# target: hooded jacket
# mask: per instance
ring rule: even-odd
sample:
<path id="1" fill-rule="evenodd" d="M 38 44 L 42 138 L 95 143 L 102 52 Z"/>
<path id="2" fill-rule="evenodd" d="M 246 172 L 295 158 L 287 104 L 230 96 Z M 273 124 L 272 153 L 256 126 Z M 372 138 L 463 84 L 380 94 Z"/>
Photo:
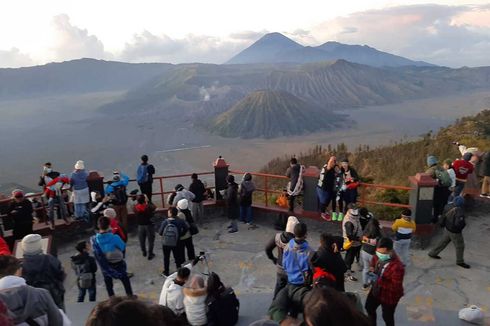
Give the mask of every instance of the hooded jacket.
<path id="1" fill-rule="evenodd" d="M 36 288 L 26 285 L 26 282 L 23 278 L 15 276 L 7 276 L 0 279 L 0 298 L 6 305 L 10 311 L 16 325 L 20 325 L 27 326 L 26 320 L 31 318 L 41 326 L 63 326 L 63 317 L 48 291 L 41 288 Z"/>
<path id="2" fill-rule="evenodd" d="M 207 324 L 207 303 L 206 305 L 207 292 L 206 288 L 200 288 L 196 289 L 190 288 L 183 288 L 184 298 L 184 303 L 186 316 L 189 323 L 193 326 L 201 326 Z"/>
<path id="3" fill-rule="evenodd" d="M 204 199 L 204 195 L 206 191 L 206 189 L 202 181 L 198 179 L 194 180 L 193 180 L 189 187 L 189 191 L 193 193 L 196 197 L 191 201 L 197 203 L 201 203 Z"/>
<path id="4" fill-rule="evenodd" d="M 314 267 L 318 267 L 334 276 L 336 280 L 336 284 L 335 288 L 339 291 L 344 291 L 343 281 L 344 279 L 344 274 L 347 270 L 347 267 L 340 253 L 340 252 L 335 253 L 322 247 L 320 247 L 317 252 L 314 253 L 312 257 L 311 262 Z"/>
<path id="5" fill-rule="evenodd" d="M 95 274 L 97 271 L 97 265 L 94 257 L 90 256 L 87 252 L 83 252 L 78 254 L 71 257 L 71 262 L 73 270 L 77 273 L 77 267 L 79 266 L 83 273 L 92 273 L 92 286 L 95 286 L 96 275 Z M 77 280 L 79 277 L 79 275 L 77 275 Z"/>
<path id="6" fill-rule="evenodd" d="M 288 276 L 288 283 L 295 285 L 303 285 L 307 281 L 305 278 L 305 273 L 311 273 L 312 269 L 310 262 L 311 255 L 313 253 L 307 241 L 303 240 L 291 239 L 284 250 L 283 259 L 282 263 L 285 270 Z"/>
<path id="7" fill-rule="evenodd" d="M 102 233 L 97 233 L 95 237 L 95 238 L 103 253 L 113 252 L 116 248 L 120 250 L 120 251 L 124 251 L 126 246 L 122 239 L 117 235 L 114 234 L 110 232 L 106 232 Z"/>
<path id="8" fill-rule="evenodd" d="M 186 199 L 190 202 L 191 202 L 195 199 L 195 195 L 187 189 L 183 188 L 182 190 L 178 191 L 176 191 L 176 194 L 173 200 L 172 206 L 177 206 L 177 203 L 182 199 Z"/>
<path id="9" fill-rule="evenodd" d="M 107 195 L 113 193 L 115 188 L 120 186 L 127 187 L 127 186 L 129 182 L 129 178 L 127 175 L 120 173 L 120 180 L 116 182 L 112 182 L 106 186 L 105 192 Z"/>
<path id="10" fill-rule="evenodd" d="M 268 242 L 265 248 L 266 254 L 269 259 L 277 266 L 277 272 L 283 274 L 285 273 L 282 262 L 283 258 L 284 248 L 286 247 L 290 240 L 294 238 L 294 233 L 293 235 L 295 225 L 299 223 L 296 217 L 290 216 L 287 222 L 285 231 L 278 233 Z M 274 248 L 277 248 L 277 259 L 274 255 L 273 252 Z"/>
<path id="11" fill-rule="evenodd" d="M 248 173 L 244 175 L 243 180 L 240 185 L 239 188 L 240 205 L 243 206 L 251 206 L 252 204 L 252 197 L 253 193 L 256 189 L 256 187 L 254 183 L 251 179 L 251 175 Z"/>
<path id="12" fill-rule="evenodd" d="M 343 221 L 342 226 L 343 238 L 348 239 L 353 242 L 352 247 L 361 246 L 361 240 L 363 232 L 362 227 L 360 223 L 359 214 L 357 217 L 353 217 L 350 210 L 346 215 Z"/>
<path id="13" fill-rule="evenodd" d="M 177 316 L 181 315 L 185 312 L 184 299 L 184 295 L 183 291 L 185 287 L 174 282 L 177 276 L 177 271 L 168 277 L 165 281 L 162 288 L 159 300 L 159 304 L 167 307 L 173 311 Z M 193 265 L 189 264 L 185 266 L 185 267 L 191 270 Z"/>

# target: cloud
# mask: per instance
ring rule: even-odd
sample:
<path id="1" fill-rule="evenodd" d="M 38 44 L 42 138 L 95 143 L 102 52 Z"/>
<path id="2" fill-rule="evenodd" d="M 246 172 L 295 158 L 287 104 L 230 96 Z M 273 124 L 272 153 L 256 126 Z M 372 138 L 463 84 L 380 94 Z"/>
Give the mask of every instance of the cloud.
<path id="1" fill-rule="evenodd" d="M 105 52 L 103 43 L 94 35 L 89 35 L 88 31 L 71 24 L 69 16 L 64 14 L 53 17 L 52 22 L 55 31 L 54 44 L 51 49 L 55 60 L 67 60 L 85 57 L 98 58 L 109 58 L 112 56 L 109 53 Z"/>
<path id="2" fill-rule="evenodd" d="M 433 63 L 455 67 L 466 65 L 471 66 L 490 65 L 490 6 L 454 6 L 432 5 L 414 5 L 412 6 L 401 6 L 355 13 L 345 17 L 340 17 L 323 23 L 312 28 L 311 33 L 315 38 L 325 41 L 332 40 L 352 44 L 366 44 L 381 50 L 419 60 L 429 61 Z"/>
<path id="3" fill-rule="evenodd" d="M 233 33 L 232 32 L 229 36 L 231 39 L 243 41 L 243 40 L 248 41 L 255 41 L 259 39 L 261 37 L 268 32 L 267 30 L 264 30 L 260 31 L 245 31 Z"/>
<path id="4" fill-rule="evenodd" d="M 17 67 L 30 66 L 34 64 L 34 63 L 30 56 L 26 54 L 19 52 L 21 51 L 17 48 L 14 47 L 9 50 L 0 50 L 0 62 L 3 67 Z"/>

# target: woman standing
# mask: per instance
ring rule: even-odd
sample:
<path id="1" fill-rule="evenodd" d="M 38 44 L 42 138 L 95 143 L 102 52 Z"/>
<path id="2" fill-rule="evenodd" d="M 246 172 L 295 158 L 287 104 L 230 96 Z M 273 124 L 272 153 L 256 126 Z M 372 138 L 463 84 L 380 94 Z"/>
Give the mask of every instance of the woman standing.
<path id="1" fill-rule="evenodd" d="M 88 174 L 85 169 L 84 162 L 80 160 L 76 162 L 74 167 L 75 169 L 72 173 L 70 179 L 70 183 L 73 189 L 73 195 L 75 211 L 75 217 L 78 219 L 83 219 L 89 222 L 89 214 L 87 208 L 87 206 L 90 201 L 90 197 L 88 185 L 87 180 Z"/>
<path id="2" fill-rule="evenodd" d="M 256 188 L 254 183 L 252 180 L 252 175 L 249 173 L 245 173 L 243 177 L 242 181 L 239 187 L 240 209 L 240 221 L 246 223 L 249 227 L 253 227 L 252 206 L 252 199 L 253 193 Z"/>

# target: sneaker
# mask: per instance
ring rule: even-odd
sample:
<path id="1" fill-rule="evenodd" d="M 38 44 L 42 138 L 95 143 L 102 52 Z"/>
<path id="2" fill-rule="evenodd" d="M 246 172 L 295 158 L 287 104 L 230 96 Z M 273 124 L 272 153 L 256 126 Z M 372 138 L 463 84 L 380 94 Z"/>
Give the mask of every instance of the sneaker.
<path id="1" fill-rule="evenodd" d="M 337 221 L 338 215 L 336 212 L 333 212 L 332 215 L 332 221 Z"/>
<path id="2" fill-rule="evenodd" d="M 168 277 L 169 276 L 169 272 L 166 272 L 164 271 L 160 273 L 160 276 L 163 277 Z"/>
<path id="3" fill-rule="evenodd" d="M 465 263 L 457 263 L 457 265 L 466 269 L 470 269 L 470 265 L 469 265 Z"/>
<path id="4" fill-rule="evenodd" d="M 331 216 L 329 214 L 325 213 L 321 213 L 321 218 L 326 221 L 331 221 Z"/>
<path id="5" fill-rule="evenodd" d="M 363 284 L 362 289 L 362 290 L 366 291 L 370 289 L 368 288 L 371 287 L 367 284 Z"/>
<path id="6" fill-rule="evenodd" d="M 438 255 L 432 255 L 428 254 L 429 257 L 435 259 L 440 259 L 442 258 Z"/>
<path id="7" fill-rule="evenodd" d="M 146 252 L 142 252 L 143 257 L 146 257 L 147 256 L 147 252 L 145 251 Z"/>
<path id="8" fill-rule="evenodd" d="M 226 229 L 230 229 L 234 226 L 230 225 L 226 227 L 228 228 Z"/>
<path id="9" fill-rule="evenodd" d="M 341 222 L 343 220 L 344 216 L 344 214 L 343 213 L 339 213 L 337 220 L 337 221 Z"/>
<path id="10" fill-rule="evenodd" d="M 236 229 L 231 229 L 227 232 L 230 233 L 235 233 L 239 231 Z"/>
<path id="11" fill-rule="evenodd" d="M 152 260 L 155 256 L 155 254 L 154 253 L 150 253 L 148 257 L 148 260 Z"/>
<path id="12" fill-rule="evenodd" d="M 131 272 L 127 272 L 127 274 L 128 278 L 132 278 L 134 275 L 135 274 Z"/>
<path id="13" fill-rule="evenodd" d="M 490 198 L 490 194 L 483 193 L 485 194 L 480 194 L 480 197 L 485 198 Z"/>

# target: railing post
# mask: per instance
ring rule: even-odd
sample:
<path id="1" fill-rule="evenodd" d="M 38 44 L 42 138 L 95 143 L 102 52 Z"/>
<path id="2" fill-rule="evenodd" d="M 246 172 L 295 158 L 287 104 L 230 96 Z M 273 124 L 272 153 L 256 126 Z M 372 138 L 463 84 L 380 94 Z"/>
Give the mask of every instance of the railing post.
<path id="1" fill-rule="evenodd" d="M 264 184 L 265 190 L 265 206 L 268 207 L 268 176 L 265 176 L 265 180 Z"/>
<path id="2" fill-rule="evenodd" d="M 434 188 L 438 183 L 430 175 L 423 173 L 418 173 L 414 176 L 410 176 L 409 180 L 412 185 L 413 190 L 410 191 L 410 199 L 409 203 L 412 208 L 412 215 L 414 218 L 417 225 L 417 235 L 419 235 L 411 242 L 424 249 L 428 244 L 434 228 L 434 226 L 431 222 L 433 217 L 433 204 Z"/>
<path id="3" fill-rule="evenodd" d="M 318 201 L 316 189 L 317 184 L 320 173 L 320 170 L 315 166 L 309 166 L 305 171 L 303 175 L 303 192 L 304 196 L 303 201 L 303 208 L 305 211 L 318 212 L 319 207 L 318 206 Z"/>
<path id="4" fill-rule="evenodd" d="M 165 208 L 165 203 L 164 192 L 163 181 L 163 177 L 160 177 L 159 180 L 160 189 L 162 204 L 162 208 Z"/>

